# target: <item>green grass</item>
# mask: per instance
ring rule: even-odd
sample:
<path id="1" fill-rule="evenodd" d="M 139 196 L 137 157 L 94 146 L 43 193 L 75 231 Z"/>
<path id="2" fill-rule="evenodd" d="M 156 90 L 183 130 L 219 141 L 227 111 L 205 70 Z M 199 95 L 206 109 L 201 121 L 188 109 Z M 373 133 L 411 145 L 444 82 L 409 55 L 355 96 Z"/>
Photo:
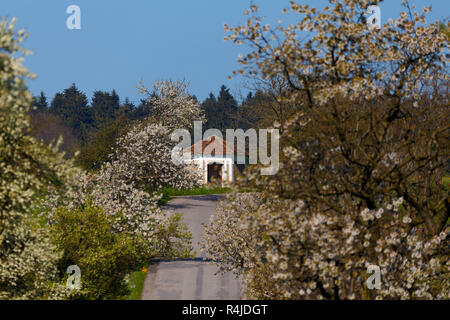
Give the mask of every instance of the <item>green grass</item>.
<path id="1" fill-rule="evenodd" d="M 159 200 L 158 204 L 161 206 L 168 202 L 172 197 L 179 196 L 198 195 L 221 194 L 227 193 L 231 191 L 231 188 L 221 187 L 211 187 L 204 186 L 188 190 L 182 190 L 170 188 L 163 188 L 163 197 Z"/>
<path id="2" fill-rule="evenodd" d="M 142 292 L 144 285 L 145 280 L 147 273 L 148 272 L 140 270 L 135 272 L 130 275 L 130 279 L 128 284 L 130 292 L 131 293 L 127 296 L 126 300 L 140 300 L 141 298 Z"/>

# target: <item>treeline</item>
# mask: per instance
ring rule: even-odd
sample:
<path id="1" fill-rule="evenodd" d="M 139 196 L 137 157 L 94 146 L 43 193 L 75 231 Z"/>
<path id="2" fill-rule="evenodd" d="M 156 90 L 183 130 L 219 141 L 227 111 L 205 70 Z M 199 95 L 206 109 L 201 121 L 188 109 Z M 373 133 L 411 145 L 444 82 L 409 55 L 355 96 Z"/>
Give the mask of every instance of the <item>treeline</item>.
<path id="1" fill-rule="evenodd" d="M 139 105 L 135 105 L 126 98 L 123 102 L 116 91 L 95 91 L 91 100 L 73 83 L 69 88 L 57 93 L 50 102 L 44 92 L 33 98 L 33 110 L 31 116 L 33 136 L 47 143 L 55 142 L 60 136 L 64 137 L 61 147 L 70 158 L 78 151 L 77 163 L 85 169 L 96 170 L 105 162 L 115 144 L 116 138 L 124 132 L 131 122 L 144 119 L 152 114 L 152 104 L 151 99 L 141 99 Z M 217 128 L 223 132 L 227 129 L 243 128 L 244 129 L 262 127 L 274 121 L 277 114 L 272 114 L 260 106 L 270 103 L 272 99 L 270 95 L 260 90 L 250 93 L 240 102 L 231 94 L 229 88 L 222 85 L 217 96 L 212 93 L 200 104 L 206 119 L 202 129 Z"/>
<path id="2" fill-rule="evenodd" d="M 124 103 L 120 103 L 120 99 L 115 90 L 111 92 L 95 91 L 90 104 L 86 95 L 74 85 L 56 94 L 50 103 L 43 92 L 32 100 L 34 108 L 31 115 L 32 132 L 35 137 L 49 143 L 56 141 L 61 135 L 63 138 L 62 149 L 67 152 L 68 156 L 73 156 L 76 151 L 80 151 L 80 155 L 77 161 L 85 168 L 96 168 L 99 160 L 104 159 L 109 152 L 120 129 L 132 116 L 136 111 L 133 105 L 126 99 Z"/>

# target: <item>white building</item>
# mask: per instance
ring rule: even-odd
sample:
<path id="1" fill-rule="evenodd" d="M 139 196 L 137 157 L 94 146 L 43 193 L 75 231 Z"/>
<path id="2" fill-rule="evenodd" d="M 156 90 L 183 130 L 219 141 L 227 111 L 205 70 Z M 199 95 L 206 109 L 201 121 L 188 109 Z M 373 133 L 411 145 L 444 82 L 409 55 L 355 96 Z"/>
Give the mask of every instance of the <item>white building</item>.
<path id="1" fill-rule="evenodd" d="M 239 156 L 241 157 L 246 155 L 237 155 L 225 140 L 217 136 L 212 136 L 210 137 L 198 142 L 183 150 L 183 154 L 190 154 L 190 162 L 194 162 L 202 176 L 202 180 L 204 184 L 220 181 L 222 185 L 234 182 L 236 172 L 235 159 Z"/>

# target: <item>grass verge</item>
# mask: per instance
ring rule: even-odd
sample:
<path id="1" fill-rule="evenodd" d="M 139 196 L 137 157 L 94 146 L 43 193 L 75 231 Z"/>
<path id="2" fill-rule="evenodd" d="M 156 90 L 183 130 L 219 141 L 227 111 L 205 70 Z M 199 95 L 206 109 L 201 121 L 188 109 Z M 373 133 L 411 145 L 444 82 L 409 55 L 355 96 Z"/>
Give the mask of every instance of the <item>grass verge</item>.
<path id="1" fill-rule="evenodd" d="M 186 190 L 182 190 L 170 188 L 163 188 L 163 196 L 158 203 L 160 206 L 166 204 L 172 197 L 177 196 L 199 195 L 218 194 L 222 194 L 227 193 L 231 191 L 231 189 L 226 187 L 212 187 L 202 186 L 202 187 Z"/>
<path id="2" fill-rule="evenodd" d="M 128 284 L 130 291 L 130 292 L 126 300 L 140 300 L 141 298 L 142 293 L 146 276 L 147 274 L 147 269 L 143 268 L 144 269 L 135 272 L 131 274 L 129 280 Z"/>

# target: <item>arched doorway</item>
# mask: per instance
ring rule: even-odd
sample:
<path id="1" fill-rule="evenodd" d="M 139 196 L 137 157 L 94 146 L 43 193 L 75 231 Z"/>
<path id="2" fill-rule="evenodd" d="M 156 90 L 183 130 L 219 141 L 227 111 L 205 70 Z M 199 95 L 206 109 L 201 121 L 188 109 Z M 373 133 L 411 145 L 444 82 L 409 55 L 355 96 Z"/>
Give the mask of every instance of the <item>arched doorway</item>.
<path id="1" fill-rule="evenodd" d="M 215 182 L 222 182 L 222 172 L 223 164 L 219 163 L 211 163 L 207 165 L 207 179 L 208 183 Z"/>

